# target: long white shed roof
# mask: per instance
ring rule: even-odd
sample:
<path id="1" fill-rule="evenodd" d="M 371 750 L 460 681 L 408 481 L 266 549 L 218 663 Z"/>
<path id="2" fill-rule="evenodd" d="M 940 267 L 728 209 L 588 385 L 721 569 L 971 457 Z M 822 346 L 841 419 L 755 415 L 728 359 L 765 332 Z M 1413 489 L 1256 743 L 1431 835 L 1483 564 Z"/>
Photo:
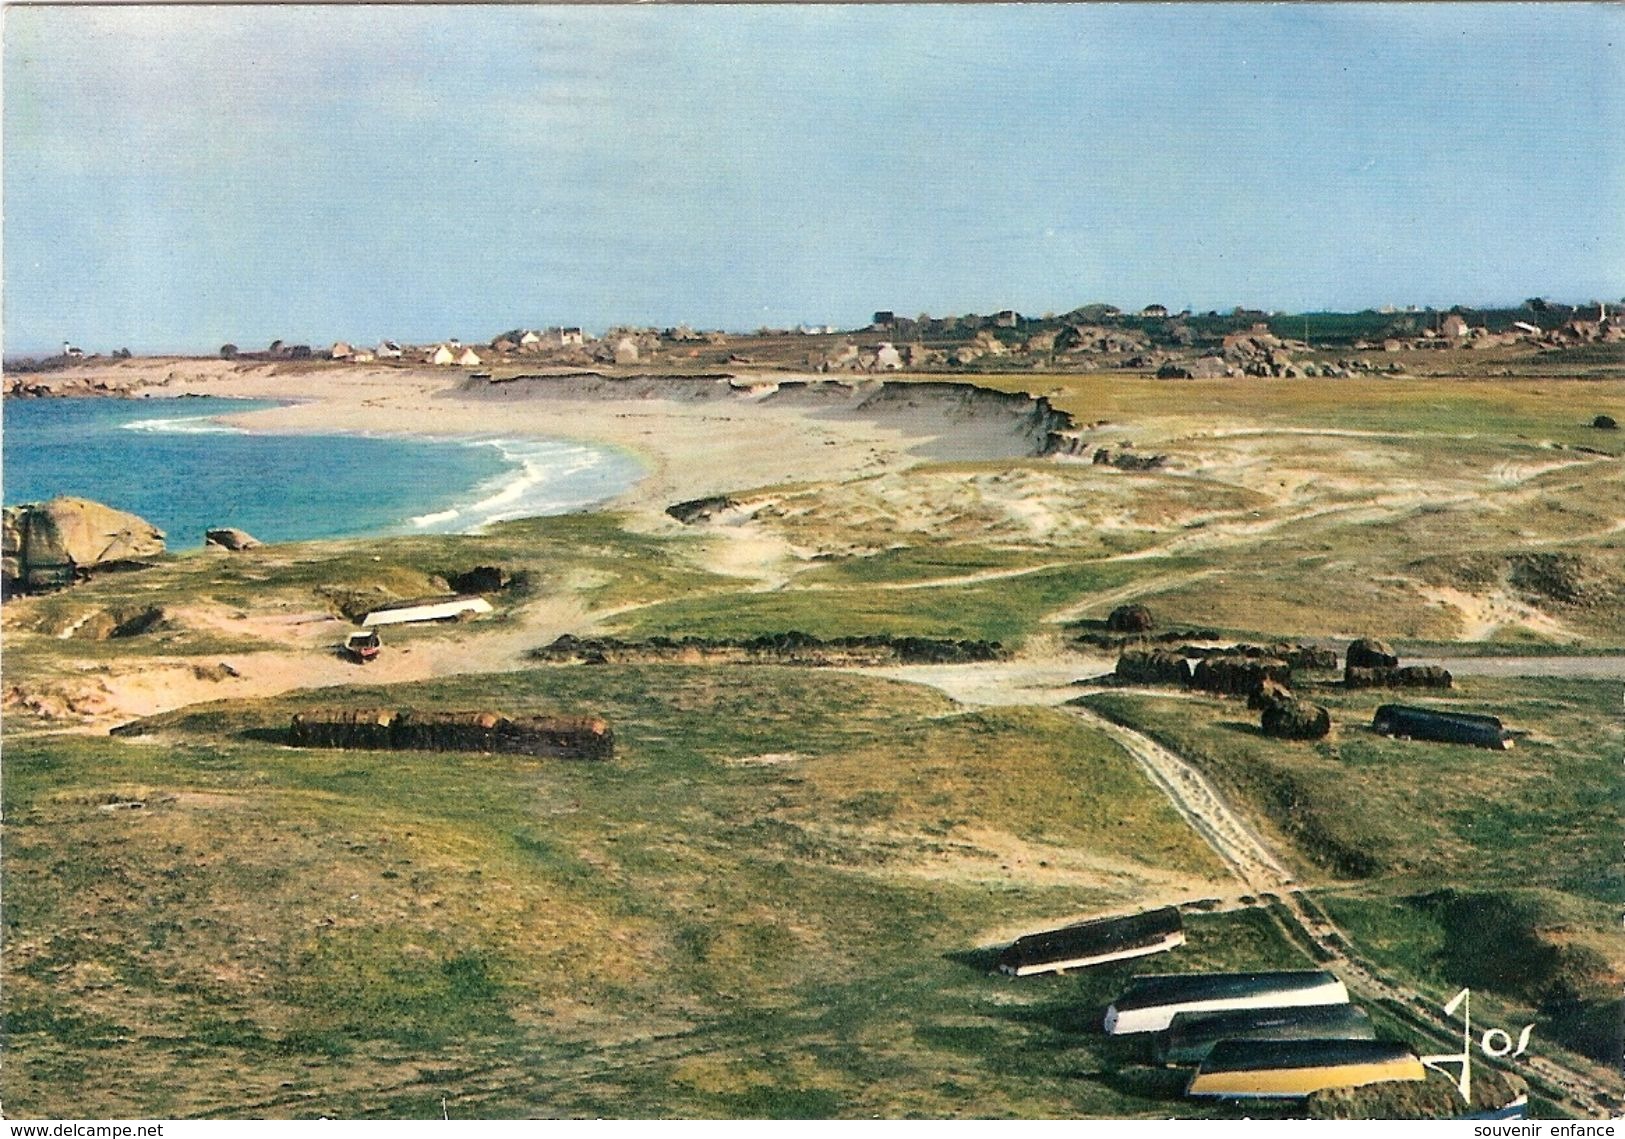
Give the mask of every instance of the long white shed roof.
<path id="1" fill-rule="evenodd" d="M 444 602 L 375 611 L 364 616 L 361 623 L 363 627 L 453 619 L 467 613 L 482 614 L 494 611 L 490 603 L 479 597 L 463 597 Z"/>

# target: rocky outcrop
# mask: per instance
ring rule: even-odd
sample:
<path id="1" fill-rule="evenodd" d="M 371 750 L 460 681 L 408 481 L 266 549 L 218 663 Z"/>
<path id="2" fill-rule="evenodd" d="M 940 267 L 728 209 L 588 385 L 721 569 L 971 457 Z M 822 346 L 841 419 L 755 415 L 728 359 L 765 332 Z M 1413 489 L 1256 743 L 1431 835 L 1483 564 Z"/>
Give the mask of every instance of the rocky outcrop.
<path id="1" fill-rule="evenodd" d="M 1116 469 L 1127 471 L 1144 471 L 1161 469 L 1166 466 L 1169 458 L 1166 454 L 1140 454 L 1130 450 L 1121 450 L 1115 453 L 1105 448 L 1099 448 L 1092 454 L 1092 464 L 1097 465 L 1108 465 Z"/>
<path id="2" fill-rule="evenodd" d="M 1272 681 L 1284 687 L 1290 686 L 1290 668 L 1285 661 L 1274 658 L 1229 655 L 1204 658 L 1194 668 L 1192 674 L 1192 686 L 1198 689 L 1225 695 L 1248 696 L 1266 681 Z"/>
<path id="3" fill-rule="evenodd" d="M 1107 620 L 1107 630 L 1114 632 L 1137 633 L 1150 631 L 1154 626 L 1154 621 L 1150 610 L 1142 604 L 1129 604 L 1120 606 L 1112 611 Z"/>
<path id="4" fill-rule="evenodd" d="M 1279 703 L 1289 702 L 1295 698 L 1291 690 L 1277 681 L 1265 680 L 1248 697 L 1248 707 L 1253 710 L 1261 711 Z"/>
<path id="5" fill-rule="evenodd" d="M 84 498 L 62 497 L 45 502 L 4 508 L 3 520 L 3 558 L 0 562 L 0 589 L 7 595 L 60 588 L 89 576 L 93 571 L 137 565 L 164 552 L 164 533 L 140 517 Z"/>
<path id="6" fill-rule="evenodd" d="M 1220 637 L 1219 631 L 1210 629 L 1176 628 L 1160 632 L 1144 633 L 1113 633 L 1094 629 L 1078 632 L 1073 639 L 1075 644 L 1086 647 L 1121 650 L 1128 647 L 1144 647 L 1152 643 L 1170 645 L 1188 641 L 1213 641 Z M 1217 651 L 1198 650 L 1184 644 L 1177 652 L 1186 657 L 1209 655 L 1217 655 Z M 1098 625 L 1099 621 L 1087 624 Z"/>
<path id="7" fill-rule="evenodd" d="M 1360 638 L 1351 643 L 1346 653 L 1345 664 L 1352 668 L 1393 668 L 1398 666 L 1399 658 L 1387 643 L 1369 638 Z"/>
<path id="8" fill-rule="evenodd" d="M 246 532 L 236 528 L 225 527 L 208 529 L 205 534 L 205 544 L 235 552 L 256 548 L 264 544 Z"/>
<path id="9" fill-rule="evenodd" d="M 1337 669 L 1337 656 L 1335 651 L 1308 645 L 1278 642 L 1266 645 L 1241 643 L 1219 648 L 1200 648 L 1186 645 L 1184 655 L 1195 657 L 1229 656 L 1259 658 L 1272 658 L 1285 661 L 1292 670 L 1328 671 Z"/>
<path id="10" fill-rule="evenodd" d="M 1150 684 L 1166 684 L 1181 687 L 1189 686 L 1192 676 L 1189 662 L 1179 654 L 1159 649 L 1129 648 L 1119 656 L 1114 672 L 1116 679 L 1127 683 Z"/>
<path id="11" fill-rule="evenodd" d="M 475 595 L 502 591 L 510 582 L 510 578 L 500 566 L 481 565 L 464 572 L 447 574 L 446 579 L 452 590 L 458 595 Z"/>
<path id="12" fill-rule="evenodd" d="M 451 751 L 515 754 L 543 757 L 607 760 L 613 756 L 614 736 L 609 724 L 598 717 L 509 717 L 495 712 L 424 712 L 413 710 L 320 710 L 301 712 L 292 717 L 286 739 L 294 747 Z"/>
<path id="13" fill-rule="evenodd" d="M 1398 687 L 1403 688 L 1435 688 L 1448 689 L 1453 686 L 1453 677 L 1449 671 L 1438 666 L 1372 667 L 1351 666 L 1345 669 L 1345 687 L 1352 688 Z"/>
<path id="14" fill-rule="evenodd" d="M 1223 358 L 1215 356 L 1205 356 L 1194 360 L 1184 361 L 1170 361 L 1157 369 L 1156 377 L 1160 379 L 1206 379 L 1225 378 L 1235 372 Z"/>
<path id="15" fill-rule="evenodd" d="M 681 523 L 688 525 L 707 521 L 721 513 L 737 508 L 738 502 L 730 497 L 722 495 L 717 495 L 676 503 L 666 508 L 666 514 Z"/>
<path id="16" fill-rule="evenodd" d="M 1331 724 L 1329 712 L 1325 707 L 1289 697 L 1274 700 L 1261 711 L 1261 731 L 1268 737 L 1295 740 L 1314 740 L 1323 738 L 1329 733 Z"/>
<path id="17" fill-rule="evenodd" d="M 556 664 L 651 663 L 657 662 L 785 664 L 814 667 L 843 667 L 900 664 L 972 663 L 1008 659 L 1010 652 L 997 642 L 916 637 L 894 637 L 888 634 L 823 638 L 797 631 L 763 634 L 748 639 L 674 638 L 656 636 L 638 642 L 613 638 L 581 638 L 567 634 L 529 653 L 530 658 Z"/>

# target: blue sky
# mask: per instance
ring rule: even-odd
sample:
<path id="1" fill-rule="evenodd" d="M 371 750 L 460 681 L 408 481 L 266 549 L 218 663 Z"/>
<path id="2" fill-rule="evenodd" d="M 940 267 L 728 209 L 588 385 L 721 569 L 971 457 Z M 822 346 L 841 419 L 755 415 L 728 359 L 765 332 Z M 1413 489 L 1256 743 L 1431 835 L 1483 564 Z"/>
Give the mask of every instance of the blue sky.
<path id="1" fill-rule="evenodd" d="M 1625 297 L 1625 7 L 1597 5 L 1389 5 L 256 8 L 10 8 L 4 15 L 4 317 L 8 352 L 48 347 L 70 337 L 88 349 L 209 350 L 223 341 L 482 338 L 518 324 L 646 322 L 740 329 L 809 321 L 859 324 L 877 307 L 909 312 L 1063 311 L 1087 302 L 1283 310 Z"/>

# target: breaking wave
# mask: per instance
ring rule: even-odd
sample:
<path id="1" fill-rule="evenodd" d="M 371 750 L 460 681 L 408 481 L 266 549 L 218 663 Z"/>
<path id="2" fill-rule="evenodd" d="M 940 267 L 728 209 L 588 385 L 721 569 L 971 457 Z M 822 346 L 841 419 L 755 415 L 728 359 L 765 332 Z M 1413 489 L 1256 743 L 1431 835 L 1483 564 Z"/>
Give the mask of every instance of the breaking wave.
<path id="1" fill-rule="evenodd" d="M 502 474 L 477 484 L 469 493 L 471 501 L 413 517 L 409 520 L 419 533 L 467 533 L 510 519 L 560 514 L 600 503 L 627 490 L 642 473 L 639 463 L 631 455 L 608 448 L 560 440 L 522 440 L 500 439 L 469 440 L 469 446 L 494 448 L 509 467 Z"/>
<path id="2" fill-rule="evenodd" d="M 118 425 L 124 430 L 155 434 L 203 435 L 210 434 L 250 434 L 244 430 L 219 421 L 216 417 L 208 415 L 173 418 L 157 418 L 136 420 Z"/>

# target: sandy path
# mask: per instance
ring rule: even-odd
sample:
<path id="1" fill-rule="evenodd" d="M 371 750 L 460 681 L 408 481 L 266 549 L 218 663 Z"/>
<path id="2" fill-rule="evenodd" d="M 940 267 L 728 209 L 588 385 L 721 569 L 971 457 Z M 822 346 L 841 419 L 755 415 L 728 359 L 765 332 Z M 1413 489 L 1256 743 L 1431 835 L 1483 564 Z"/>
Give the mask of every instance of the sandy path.
<path id="1" fill-rule="evenodd" d="M 1260 837 L 1226 803 L 1206 777 L 1179 756 L 1148 737 L 1076 705 L 1064 705 L 1063 710 L 1112 738 L 1126 751 L 1247 888 L 1255 893 L 1279 890 L 1293 883 L 1294 877 Z M 1059 706 L 1080 693 L 1076 678 L 1110 672 L 1115 658 L 1106 654 L 1080 655 L 1057 659 L 962 665 L 936 665 L 852 670 L 928 685 L 966 706 L 1043 705 Z"/>
<path id="2" fill-rule="evenodd" d="M 1443 657 L 1416 658 L 1414 664 L 1426 666 L 1441 666 L 1457 676 L 1513 677 L 1564 677 L 1580 679 L 1625 679 L 1625 655 L 1613 654 L 1594 656 Z"/>
<path id="3" fill-rule="evenodd" d="M 207 701 L 273 697 L 290 691 L 359 684 L 390 685 L 450 676 L 504 672 L 536 667 L 524 654 L 567 632 L 586 633 L 610 613 L 591 613 L 573 598 L 556 598 L 528 604 L 510 620 L 482 628 L 476 623 L 443 636 L 429 636 L 391 644 L 386 631 L 386 650 L 373 662 L 360 666 L 333 651 L 354 625 L 324 616 L 284 619 L 298 641 L 297 647 L 189 658 L 169 658 L 125 671 L 45 680 L 28 685 L 29 699 L 58 717 L 77 721 L 71 730 L 98 735 L 121 723 Z M 220 665 L 226 665 L 231 674 L 222 675 Z M 230 632 L 230 621 L 218 626 Z"/>
<path id="4" fill-rule="evenodd" d="M 1034 566 L 1009 569 L 990 569 L 952 577 L 906 582 L 881 583 L 874 588 L 890 590 L 904 590 L 948 588 L 1023 577 L 1069 566 L 1076 563 L 1066 561 L 1055 561 Z"/>
<path id="5" fill-rule="evenodd" d="M 1143 735 L 1078 706 L 1069 706 L 1065 710 L 1114 739 L 1141 767 L 1154 784 L 1166 794 L 1176 810 L 1204 838 L 1236 876 L 1253 892 L 1274 892 L 1292 884 L 1294 877 L 1261 839 L 1229 806 L 1205 776 L 1175 753 Z"/>
<path id="6" fill-rule="evenodd" d="M 1048 614 L 1044 619 L 1048 623 L 1065 623 L 1077 620 L 1091 611 L 1104 615 L 1112 608 L 1140 597 L 1163 592 L 1209 577 L 1222 571 L 1217 568 L 1173 572 L 1142 578 L 1116 589 L 1092 594 L 1078 603 Z"/>
<path id="7" fill-rule="evenodd" d="M 1442 1055 L 1453 1053 L 1460 1043 L 1459 1025 L 1444 1014 L 1438 998 L 1449 994 L 1426 995 L 1388 975 L 1359 955 L 1352 939 L 1300 893 L 1291 874 L 1266 842 L 1230 807 L 1212 784 L 1187 761 L 1143 734 L 1074 705 L 1063 709 L 1117 741 L 1192 827 L 1204 838 L 1250 895 L 1275 897 L 1281 909 L 1270 911 L 1296 935 L 1318 946 L 1324 966 L 1336 972 L 1354 994 L 1367 1001 L 1379 1002 L 1436 1043 Z M 1620 1104 L 1618 1079 L 1590 1061 L 1548 1046 L 1544 1054 L 1525 1056 L 1519 1071 L 1549 1097 L 1582 1119 L 1598 1116 L 1599 1106 Z M 999 679 L 1010 682 L 1021 675 L 1002 666 L 977 665 L 958 670 L 935 685 L 952 697 L 959 690 L 978 691 L 983 697 L 996 695 Z M 976 669 L 989 672 L 989 683 L 979 690 L 968 684 L 962 672 Z M 1189 901 L 1189 893 L 1182 897 L 1145 896 L 1138 901 L 1142 907 Z M 1032 929 L 1025 927 L 990 932 L 989 943 L 1000 943 Z M 1027 703 L 1018 684 L 1009 703 Z M 1607 658 L 1625 674 L 1624 658 Z M 1576 658 L 1543 658 L 1563 662 Z M 915 672 L 925 683 L 924 669 Z"/>
<path id="8" fill-rule="evenodd" d="M 1077 680 L 1112 672 L 1116 657 L 1103 654 L 1070 654 L 1059 658 L 957 665 L 909 665 L 854 669 L 850 671 L 937 688 L 959 704 L 974 707 L 1011 706 L 1056 706 L 1078 695 Z"/>

